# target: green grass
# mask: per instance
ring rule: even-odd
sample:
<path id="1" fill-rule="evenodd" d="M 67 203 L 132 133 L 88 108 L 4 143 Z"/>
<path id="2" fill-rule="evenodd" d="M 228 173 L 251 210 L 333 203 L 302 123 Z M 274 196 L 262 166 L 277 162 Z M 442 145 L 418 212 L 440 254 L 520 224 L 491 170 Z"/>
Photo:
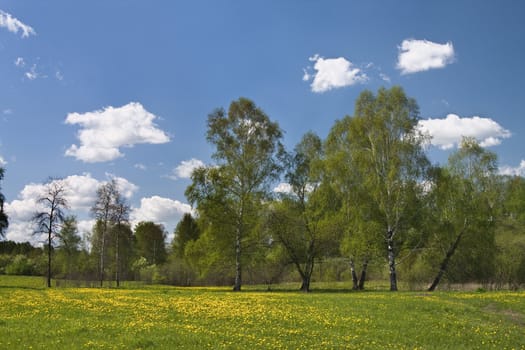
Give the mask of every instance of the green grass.
<path id="1" fill-rule="evenodd" d="M 182 288 L 128 285 L 121 289 L 71 288 L 59 288 L 45 289 L 43 279 L 0 276 L 0 348 L 11 349 L 178 349 L 228 348 L 233 349 L 497 349 L 525 349 L 525 292 L 441 292 L 432 294 L 421 292 L 403 292 L 393 293 L 385 291 L 348 292 L 342 287 L 330 292 L 325 288 L 306 294 L 287 290 L 263 291 L 264 287 L 247 289 L 241 293 L 234 293 L 225 288 Z"/>

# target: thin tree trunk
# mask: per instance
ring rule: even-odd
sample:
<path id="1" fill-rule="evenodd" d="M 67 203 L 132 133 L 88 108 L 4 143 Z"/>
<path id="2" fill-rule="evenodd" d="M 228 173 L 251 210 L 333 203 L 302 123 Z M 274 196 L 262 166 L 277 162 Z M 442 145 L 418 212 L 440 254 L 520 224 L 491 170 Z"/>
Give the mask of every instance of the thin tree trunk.
<path id="1" fill-rule="evenodd" d="M 119 287 L 120 285 L 120 269 L 119 250 L 119 240 L 120 224 L 118 228 L 117 227 L 116 238 L 116 287 Z"/>
<path id="2" fill-rule="evenodd" d="M 460 234 L 456 237 L 456 239 L 452 245 L 449 248 L 444 259 L 443 260 L 440 266 L 440 270 L 439 271 L 428 290 L 429 291 L 431 292 L 435 290 L 446 270 L 448 266 L 450 260 L 456 250 L 465 231 L 466 230 L 462 230 Z"/>
<path id="3" fill-rule="evenodd" d="M 239 229 L 237 232 L 235 243 L 235 254 L 236 258 L 235 275 L 235 282 L 234 286 L 233 291 L 241 291 L 241 237 L 241 233 Z"/>
<path id="4" fill-rule="evenodd" d="M 104 257 L 105 249 L 105 236 L 107 228 L 107 222 L 104 222 L 104 229 L 102 235 L 101 245 L 100 258 L 100 271 L 99 275 L 100 283 L 100 287 L 104 286 L 103 285 L 104 275 L 104 265 L 105 261 Z"/>
<path id="5" fill-rule="evenodd" d="M 48 232 L 48 257 L 47 276 L 47 287 L 50 288 L 51 286 L 51 232 L 52 234 L 51 229 Z"/>
<path id="6" fill-rule="evenodd" d="M 360 290 L 364 290 L 364 287 L 366 279 L 367 270 L 368 262 L 368 258 L 365 258 L 363 261 L 362 268 L 358 284 L 358 289 Z"/>
<path id="7" fill-rule="evenodd" d="M 352 279 L 352 283 L 353 285 L 352 289 L 354 290 L 358 290 L 359 288 L 358 278 L 356 273 L 355 266 L 353 259 L 350 259 L 350 267 Z"/>
<path id="8" fill-rule="evenodd" d="M 387 233 L 387 243 L 388 259 L 390 278 L 390 290 L 392 291 L 396 291 L 398 290 L 397 285 L 397 280 L 395 260 L 394 243 L 393 237 L 394 233 L 394 231 L 390 229 L 389 229 Z"/>

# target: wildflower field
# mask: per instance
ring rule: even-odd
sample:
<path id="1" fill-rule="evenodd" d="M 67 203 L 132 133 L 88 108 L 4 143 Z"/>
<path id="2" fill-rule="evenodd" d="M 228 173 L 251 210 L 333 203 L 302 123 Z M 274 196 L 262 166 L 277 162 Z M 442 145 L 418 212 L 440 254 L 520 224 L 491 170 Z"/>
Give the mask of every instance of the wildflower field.
<path id="1" fill-rule="evenodd" d="M 239 349 L 525 349 L 525 292 L 403 292 L 393 293 L 384 291 L 355 292 L 318 290 L 308 294 L 291 291 L 267 291 L 254 289 L 235 294 L 224 288 L 178 288 L 162 286 L 129 286 L 120 289 L 102 288 L 60 288 L 44 289 L 42 278 L 27 278 L 0 276 L 0 349 L 207 349 L 220 348 Z"/>

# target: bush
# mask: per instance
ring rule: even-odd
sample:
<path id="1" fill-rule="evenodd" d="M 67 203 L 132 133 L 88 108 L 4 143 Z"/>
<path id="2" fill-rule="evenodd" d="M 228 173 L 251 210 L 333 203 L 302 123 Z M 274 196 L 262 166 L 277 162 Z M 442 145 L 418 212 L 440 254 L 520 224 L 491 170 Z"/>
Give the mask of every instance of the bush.
<path id="1" fill-rule="evenodd" d="M 5 273 L 9 275 L 33 275 L 37 274 L 37 267 L 35 263 L 32 259 L 28 258 L 24 255 L 19 254 L 15 256 L 10 264 L 5 267 Z"/>

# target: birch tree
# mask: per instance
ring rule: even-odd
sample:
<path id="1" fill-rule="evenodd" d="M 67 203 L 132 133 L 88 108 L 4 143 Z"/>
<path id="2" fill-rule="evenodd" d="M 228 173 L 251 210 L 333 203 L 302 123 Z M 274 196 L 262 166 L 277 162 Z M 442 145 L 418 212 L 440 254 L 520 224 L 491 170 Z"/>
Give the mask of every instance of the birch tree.
<path id="1" fill-rule="evenodd" d="M 91 209 L 91 213 L 97 221 L 93 237 L 96 242 L 94 246 L 98 251 L 99 257 L 99 280 L 101 288 L 105 278 L 107 242 L 109 230 L 113 222 L 114 217 L 115 199 L 117 196 L 118 191 L 115 179 L 110 180 L 112 181 L 103 184 L 97 189 L 96 200 Z"/>
<path id="2" fill-rule="evenodd" d="M 426 177 L 426 171 L 429 163 L 423 151 L 424 138 L 418 131 L 419 110 L 415 100 L 408 98 L 400 87 L 394 87 L 389 90 L 380 88 L 376 96 L 368 91 L 362 92 L 356 102 L 354 117 L 349 124 L 349 131 L 351 159 L 355 171 L 360 180 L 358 184 L 360 188 L 359 192 L 367 195 L 373 216 L 369 218 L 383 228 L 380 237 L 386 246 L 390 280 L 390 290 L 394 291 L 398 290 L 397 283 L 396 260 L 400 247 L 395 245 L 402 241 L 402 235 L 406 232 L 411 220 L 419 214 L 414 211 L 413 199 L 417 197 L 417 192 L 422 190 L 420 185 Z"/>
<path id="3" fill-rule="evenodd" d="M 280 169 L 277 157 L 282 150 L 281 141 L 282 133 L 277 123 L 271 121 L 267 115 L 251 101 L 244 97 L 231 103 L 227 113 L 222 109 L 217 109 L 208 116 L 207 141 L 215 147 L 213 158 L 217 163 L 217 167 L 197 170 L 192 177 L 192 183 L 185 192 L 191 204 L 196 204 L 199 215 L 210 215 L 213 225 L 222 227 L 216 233 L 231 241 L 235 253 L 235 274 L 234 291 L 240 291 L 242 283 L 242 262 L 244 241 L 253 233 L 261 205 L 268 193 L 270 183 L 277 178 Z"/>

